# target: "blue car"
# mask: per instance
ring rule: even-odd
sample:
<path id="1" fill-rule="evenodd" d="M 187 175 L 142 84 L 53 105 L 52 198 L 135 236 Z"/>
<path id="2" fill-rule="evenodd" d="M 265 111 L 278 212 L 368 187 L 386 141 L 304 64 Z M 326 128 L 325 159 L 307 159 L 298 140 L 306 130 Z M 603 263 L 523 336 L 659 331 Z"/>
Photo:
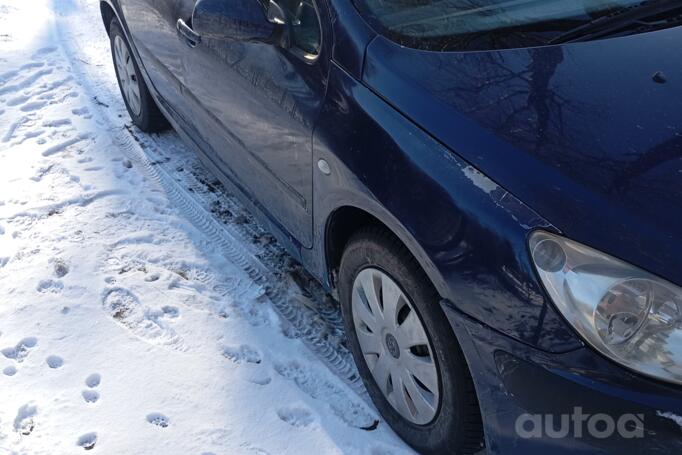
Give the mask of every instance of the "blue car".
<path id="1" fill-rule="evenodd" d="M 419 453 L 469 454 L 682 453 L 682 29 L 682 1 L 661 0 L 104 0 L 100 4 L 121 92 L 133 122 L 143 131 L 158 131 L 171 125 L 216 175 L 339 302 L 357 368 L 378 411 L 396 432 Z"/>

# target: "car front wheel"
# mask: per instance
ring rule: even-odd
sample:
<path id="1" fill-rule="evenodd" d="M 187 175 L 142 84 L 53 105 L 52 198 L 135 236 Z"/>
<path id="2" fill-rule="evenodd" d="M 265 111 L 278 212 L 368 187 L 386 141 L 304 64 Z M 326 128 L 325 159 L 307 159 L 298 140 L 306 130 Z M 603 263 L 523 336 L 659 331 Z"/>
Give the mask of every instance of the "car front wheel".
<path id="1" fill-rule="evenodd" d="M 371 227 L 356 233 L 348 243 L 341 261 L 339 277 L 339 291 L 349 344 L 370 397 L 386 421 L 404 440 L 421 453 L 469 454 L 479 452 L 483 446 L 483 433 L 478 402 L 467 364 L 455 337 L 439 305 L 439 296 L 418 264 L 398 239 L 381 228 Z"/>

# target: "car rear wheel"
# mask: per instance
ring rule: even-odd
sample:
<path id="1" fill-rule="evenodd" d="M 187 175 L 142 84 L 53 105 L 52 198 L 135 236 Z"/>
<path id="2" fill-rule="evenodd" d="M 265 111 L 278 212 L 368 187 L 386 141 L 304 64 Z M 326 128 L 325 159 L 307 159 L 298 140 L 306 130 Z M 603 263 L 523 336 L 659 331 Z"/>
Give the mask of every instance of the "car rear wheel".
<path id="1" fill-rule="evenodd" d="M 407 442 L 419 452 L 433 454 L 439 453 L 460 454 L 476 453 L 483 448 L 483 432 L 478 402 L 467 364 L 455 337 L 439 305 L 439 296 L 418 264 L 398 239 L 381 228 L 371 227 L 360 231 L 350 239 L 342 257 L 339 276 L 339 292 L 349 344 L 370 397 L 390 426 Z"/>
<path id="2" fill-rule="evenodd" d="M 150 93 L 138 67 L 126 38 L 117 19 L 113 18 L 109 30 L 113 61 L 120 90 L 128 112 L 135 125 L 145 132 L 157 132 L 168 128 L 169 124 L 159 109 Z"/>

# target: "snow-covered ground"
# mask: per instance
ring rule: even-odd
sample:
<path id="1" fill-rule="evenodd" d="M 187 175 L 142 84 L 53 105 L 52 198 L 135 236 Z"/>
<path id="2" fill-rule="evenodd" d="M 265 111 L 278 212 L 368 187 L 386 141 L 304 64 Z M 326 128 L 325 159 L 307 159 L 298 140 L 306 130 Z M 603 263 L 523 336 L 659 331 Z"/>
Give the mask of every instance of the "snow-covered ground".
<path id="1" fill-rule="evenodd" d="M 0 453 L 70 455 L 91 449 L 96 453 L 119 454 L 411 453 L 381 420 L 364 395 L 343 342 L 339 313 L 330 300 L 200 165 L 173 132 L 147 137 L 132 127 L 119 95 L 97 0 L 0 0 Z"/>

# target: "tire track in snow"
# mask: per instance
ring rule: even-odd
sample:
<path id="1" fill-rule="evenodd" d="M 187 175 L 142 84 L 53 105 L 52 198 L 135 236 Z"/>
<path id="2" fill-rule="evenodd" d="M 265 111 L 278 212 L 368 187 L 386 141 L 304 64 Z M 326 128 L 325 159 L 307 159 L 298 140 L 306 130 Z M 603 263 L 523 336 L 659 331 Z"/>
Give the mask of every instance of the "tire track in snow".
<path id="1" fill-rule="evenodd" d="M 170 155 L 188 153 L 183 150 L 174 152 L 178 148 L 168 135 L 158 136 L 149 136 L 136 133 L 137 129 L 129 128 L 130 132 L 148 153 L 153 154 L 153 163 L 162 168 L 191 193 L 191 197 L 208 211 L 232 232 L 234 237 L 244 239 L 250 251 L 276 275 L 278 281 L 287 281 L 289 288 L 301 289 L 297 304 L 312 308 L 321 320 L 328 333 L 340 339 L 345 338 L 345 330 L 340 307 L 315 279 L 298 264 L 275 242 L 270 241 L 273 237 L 249 218 L 253 218 L 234 197 L 226 192 L 222 186 L 196 158 L 192 163 L 184 163 L 178 168 L 177 163 L 171 163 L 169 155 L 163 151 L 170 151 Z"/>
<path id="2" fill-rule="evenodd" d="M 364 389 L 349 352 L 325 337 L 326 331 L 323 325 L 318 322 L 317 313 L 308 307 L 297 305 L 289 299 L 288 283 L 282 283 L 266 265 L 243 247 L 248 240 L 234 235 L 230 230 L 231 226 L 222 224 L 209 212 L 196 202 L 192 196 L 169 174 L 165 168 L 149 160 L 144 151 L 135 141 L 132 135 L 121 137 L 116 134 L 117 144 L 134 161 L 145 168 L 149 174 L 164 188 L 168 197 L 198 229 L 206 235 L 228 260 L 243 270 L 255 284 L 261 285 L 275 308 L 293 327 L 307 346 L 328 364 L 333 372 L 350 384 L 359 393 L 364 394 Z"/>
<path id="3" fill-rule="evenodd" d="M 330 336 L 330 329 L 338 330 L 341 325 L 339 312 L 332 309 L 317 292 L 310 296 L 313 304 L 309 306 L 293 299 L 290 292 L 291 282 L 282 280 L 274 269 L 278 264 L 268 264 L 255 255 L 247 246 L 252 239 L 244 236 L 244 231 L 232 224 L 223 224 L 174 178 L 173 170 L 167 169 L 158 161 L 151 160 L 143 147 L 154 148 L 154 144 L 144 140 L 131 130 L 121 130 L 113 126 L 108 131 L 112 142 L 133 162 L 165 190 L 166 195 L 191 223 L 207 237 L 225 258 L 243 270 L 252 281 L 261 286 L 277 311 L 291 326 L 296 334 L 330 369 L 367 401 L 367 395 L 350 353 L 340 340 Z M 79 74 L 83 89 L 91 100 L 97 94 L 90 84 L 89 75 L 82 62 L 74 57 L 77 51 L 57 23 L 55 28 L 64 58 L 68 61 L 74 72 Z M 99 105 L 92 107 L 98 110 L 94 113 L 106 124 L 115 125 L 121 121 Z M 319 305 L 324 311 L 319 313 L 311 307 Z"/>

